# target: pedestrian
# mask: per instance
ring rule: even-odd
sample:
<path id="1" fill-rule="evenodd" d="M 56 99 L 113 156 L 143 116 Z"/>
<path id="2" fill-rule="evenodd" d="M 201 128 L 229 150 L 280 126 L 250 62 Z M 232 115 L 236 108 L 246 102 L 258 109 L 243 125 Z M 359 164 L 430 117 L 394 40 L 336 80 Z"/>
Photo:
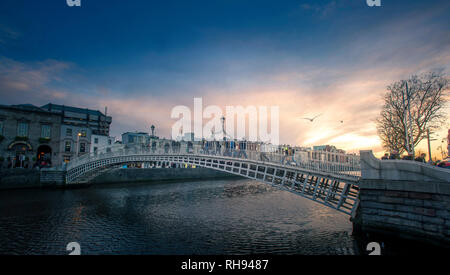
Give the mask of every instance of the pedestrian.
<path id="1" fill-rule="evenodd" d="M 415 161 L 425 163 L 426 155 L 427 154 L 423 153 L 421 155 L 416 158 L 415 157 Z"/>
<path id="2" fill-rule="evenodd" d="M 399 159 L 400 155 L 399 157 L 399 152 L 396 150 L 392 150 L 389 158 L 391 160 Z"/>
<path id="3" fill-rule="evenodd" d="M 403 156 L 402 160 L 413 160 L 413 157 L 411 153 L 408 153 L 408 155 Z"/>

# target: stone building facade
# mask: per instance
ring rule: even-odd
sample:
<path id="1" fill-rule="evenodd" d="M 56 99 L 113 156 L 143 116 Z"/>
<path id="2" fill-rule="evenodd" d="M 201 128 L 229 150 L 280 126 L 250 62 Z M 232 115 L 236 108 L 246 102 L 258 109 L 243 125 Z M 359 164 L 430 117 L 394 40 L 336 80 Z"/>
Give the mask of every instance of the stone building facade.
<path id="1" fill-rule="evenodd" d="M 30 104 L 14 105 L 0 105 L 0 168 L 31 168 L 37 166 L 53 167 L 61 166 L 63 162 L 67 162 L 77 156 L 89 153 L 96 145 L 92 143 L 99 139 L 113 142 L 109 135 L 112 118 L 97 110 L 93 110 L 53 104 L 49 104 L 39 107 Z"/>
<path id="2" fill-rule="evenodd" d="M 31 168 L 38 164 L 42 166 L 56 166 L 61 163 L 60 148 L 59 144 L 61 128 L 61 116 L 58 114 L 54 114 L 36 106 L 27 104 L 21 105 L 0 105 L 0 166 L 3 168 L 12 168 L 16 167 Z"/>
<path id="3" fill-rule="evenodd" d="M 139 144 L 148 145 L 150 142 L 150 136 L 148 133 L 142 132 L 127 132 L 122 134 L 122 143 L 125 144 Z"/>
<path id="4" fill-rule="evenodd" d="M 75 157 L 90 153 L 93 148 L 97 146 L 91 142 L 96 138 L 92 136 L 97 136 L 109 137 L 110 129 L 110 125 L 112 121 L 112 117 L 105 114 L 97 110 L 86 109 L 49 103 L 41 107 L 47 111 L 60 116 L 61 118 L 60 138 L 59 149 L 60 154 L 59 156 L 62 162 L 68 162 Z"/>
<path id="5" fill-rule="evenodd" d="M 102 135 L 98 135 L 92 134 L 91 137 L 91 145 L 90 152 L 95 153 L 99 151 L 107 152 L 111 152 L 111 150 L 115 143 L 115 137 L 113 137 Z"/>

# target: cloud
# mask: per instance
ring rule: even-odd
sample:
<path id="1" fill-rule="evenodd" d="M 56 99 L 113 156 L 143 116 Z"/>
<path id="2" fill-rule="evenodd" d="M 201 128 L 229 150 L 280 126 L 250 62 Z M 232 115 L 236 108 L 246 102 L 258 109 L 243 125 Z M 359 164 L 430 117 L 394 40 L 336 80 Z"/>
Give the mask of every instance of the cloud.
<path id="1" fill-rule="evenodd" d="M 338 7 L 338 3 L 337 2 L 333 0 L 334 1 L 330 1 L 323 5 L 314 3 L 314 4 L 303 3 L 299 6 L 301 10 L 311 12 L 315 15 L 322 19 L 326 18 L 326 17 L 331 15 L 335 12 Z"/>
<path id="2" fill-rule="evenodd" d="M 238 32 L 225 29 L 206 36 L 208 42 L 200 41 L 178 51 L 159 51 L 148 53 L 139 64 L 118 65 L 112 70 L 100 67 L 100 76 L 86 68 L 82 75 L 74 78 L 74 64 L 55 60 L 27 63 L 5 58 L 0 58 L 0 95 L 2 101 L 10 104 L 23 103 L 24 98 L 37 105 L 50 102 L 102 110 L 108 105 L 109 114 L 113 116 L 112 134 L 117 136 L 126 131 L 149 131 L 150 125 L 155 124 L 159 135 L 170 137 L 171 125 L 175 122 L 170 117 L 171 109 L 179 104 L 193 107 L 193 97 L 203 97 L 205 105 L 217 105 L 224 109 L 226 105 L 259 106 L 280 106 L 280 118 L 281 142 L 309 146 L 323 144 L 332 144 L 350 151 L 370 148 L 382 153 L 381 143 L 377 136 L 374 120 L 378 115 L 382 104 L 382 96 L 389 84 L 417 73 L 439 67 L 444 68 L 448 74 L 450 66 L 450 34 L 448 29 L 441 26 L 442 20 L 433 20 L 443 16 L 446 7 L 431 6 L 420 10 L 406 11 L 392 17 L 385 16 L 370 25 L 369 19 L 356 21 L 355 25 L 342 24 L 343 19 L 326 21 L 343 6 L 342 1 L 328 1 L 324 4 L 301 4 L 300 9 L 320 18 L 326 29 L 310 25 L 299 26 L 295 31 L 257 32 Z M 323 113 L 313 124 L 300 118 L 304 116 L 312 116 Z M 329 26 L 332 22 L 342 23 L 337 26 Z M 319 30 L 331 36 L 313 32 Z M 13 32 L 10 37 L 21 37 Z M 306 37 L 296 38 L 306 32 Z"/>
<path id="3" fill-rule="evenodd" d="M 54 60 L 48 60 L 40 62 L 36 62 L 29 64 L 20 62 L 10 59 L 4 57 L 0 57 L 0 96 L 4 102 L 13 103 L 23 103 L 24 98 L 30 101 L 30 103 L 40 104 L 52 98 L 59 99 L 66 97 L 68 93 L 67 91 L 56 89 L 51 84 L 63 81 L 61 74 L 72 66 L 71 64 Z"/>
<path id="4" fill-rule="evenodd" d="M 338 73 L 333 69 L 318 68 L 310 71 L 288 71 L 270 76 L 271 86 L 252 82 L 246 86 L 239 85 L 224 87 L 216 86 L 198 87 L 197 93 L 154 94 L 151 87 L 135 93 L 123 93 L 117 90 L 100 86 L 81 96 L 74 91 L 53 88 L 54 83 L 64 82 L 64 73 L 72 67 L 70 64 L 53 60 L 28 64 L 5 59 L 0 68 L 0 96 L 14 103 L 22 103 L 23 95 L 34 104 L 44 104 L 50 102 L 102 110 L 107 106 L 109 115 L 113 115 L 112 135 L 120 137 L 124 131 L 149 131 L 150 125 L 156 125 L 158 135 L 169 137 L 174 120 L 170 118 L 171 109 L 178 105 L 185 105 L 193 109 L 193 97 L 203 97 L 204 107 L 208 105 L 219 105 L 224 111 L 226 106 L 280 106 L 280 122 L 281 142 L 306 146 L 325 144 L 331 144 L 352 152 L 362 149 L 372 149 L 376 152 L 382 152 L 381 143 L 377 136 L 374 120 L 379 113 L 381 105 L 381 96 L 385 91 L 385 87 L 403 73 L 403 70 L 396 71 L 392 69 L 388 71 L 390 77 L 386 79 L 386 68 L 381 66 L 362 69 L 353 73 L 343 70 Z M 314 85 L 313 82 L 321 78 L 327 78 L 330 74 L 333 80 L 325 85 Z M 321 113 L 324 114 L 312 123 L 299 118 L 306 116 L 313 116 Z"/>
<path id="5" fill-rule="evenodd" d="M 19 39 L 21 37 L 21 33 L 18 33 L 20 32 L 14 30 L 11 28 L 4 25 L 0 24 L 0 45 L 6 45 L 8 41 L 15 40 Z"/>

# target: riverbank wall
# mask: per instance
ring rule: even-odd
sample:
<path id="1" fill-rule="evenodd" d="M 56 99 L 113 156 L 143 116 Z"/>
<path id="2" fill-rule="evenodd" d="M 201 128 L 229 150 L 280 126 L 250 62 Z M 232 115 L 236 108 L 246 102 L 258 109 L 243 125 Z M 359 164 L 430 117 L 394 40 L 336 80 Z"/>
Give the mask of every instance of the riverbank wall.
<path id="1" fill-rule="evenodd" d="M 92 184 L 119 183 L 135 183 L 140 182 L 163 181 L 190 180 L 203 180 L 223 178 L 242 178 L 242 177 L 211 169 L 205 168 L 173 168 L 163 169 L 165 168 L 136 169 L 130 168 L 132 169 L 118 169 L 112 170 L 98 176 L 92 180 Z"/>
<path id="2" fill-rule="evenodd" d="M 124 183 L 149 182 L 160 181 L 195 180 L 202 180 L 224 178 L 242 178 L 240 177 L 220 171 L 204 168 L 164 168 L 134 169 L 117 169 L 105 172 L 92 180 L 91 184 Z M 60 170 L 52 169 L 33 170 L 31 169 L 2 169 L 0 172 L 0 190 L 39 188 L 65 188 L 65 172 Z"/>
<path id="3" fill-rule="evenodd" d="M 37 188 L 41 187 L 40 184 L 40 174 L 39 170 L 29 169 L 0 169 L 0 190 L 16 189 L 33 188 Z"/>
<path id="4" fill-rule="evenodd" d="M 359 184 L 360 192 L 359 197 L 360 203 L 353 221 L 355 231 L 360 232 L 387 235 L 397 238 L 409 239 L 446 247 L 450 247 L 450 170 L 433 167 L 429 165 L 417 162 L 396 160 L 379 160 L 374 157 L 371 151 L 361 151 L 361 160 L 362 176 Z"/>

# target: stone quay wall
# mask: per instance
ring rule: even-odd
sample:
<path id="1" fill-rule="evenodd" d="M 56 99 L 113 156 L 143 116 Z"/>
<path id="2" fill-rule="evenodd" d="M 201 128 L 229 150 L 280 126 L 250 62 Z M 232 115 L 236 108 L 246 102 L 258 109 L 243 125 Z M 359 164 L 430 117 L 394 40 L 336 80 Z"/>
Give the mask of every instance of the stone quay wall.
<path id="1" fill-rule="evenodd" d="M 117 169 L 105 172 L 96 177 L 91 183 L 94 184 L 117 183 L 133 183 L 140 182 L 163 181 L 188 180 L 200 180 L 224 178 L 241 178 L 241 177 L 223 172 L 205 168 L 197 168 L 193 169 L 187 168 L 157 168 L 153 169 Z M 0 190 L 20 189 L 31 188 L 58 188 L 65 187 L 65 171 L 54 168 L 37 170 L 33 169 L 0 169 Z"/>
<path id="2" fill-rule="evenodd" d="M 0 190 L 13 189 L 20 189 L 27 188 L 40 187 L 40 175 L 38 170 L 30 169 L 0 169 Z"/>
<path id="3" fill-rule="evenodd" d="M 206 168 L 160 168 L 138 169 L 129 168 L 127 169 L 114 169 L 98 176 L 92 181 L 93 184 L 110 183 L 124 183 L 147 182 L 154 181 L 177 180 L 198 180 L 218 178 L 242 178 L 237 176 L 224 172 Z"/>
<path id="4" fill-rule="evenodd" d="M 400 238 L 417 240 L 442 246 L 450 247 L 450 170 L 435 167 L 425 164 L 411 161 L 391 160 L 379 160 L 374 157 L 371 151 L 361 151 L 361 157 L 362 177 L 360 183 L 359 207 L 353 220 L 356 230 L 392 235 Z"/>
<path id="5" fill-rule="evenodd" d="M 0 169 L 0 190 L 19 189 L 37 188 L 46 187 L 63 187 L 65 184 L 65 171 L 58 170 L 54 168 L 50 169 L 43 169 L 39 170 L 35 169 Z"/>
<path id="6" fill-rule="evenodd" d="M 40 172 L 40 183 L 41 187 L 64 187 L 65 185 L 65 177 L 66 173 L 64 170 L 50 169 L 42 169 Z"/>

